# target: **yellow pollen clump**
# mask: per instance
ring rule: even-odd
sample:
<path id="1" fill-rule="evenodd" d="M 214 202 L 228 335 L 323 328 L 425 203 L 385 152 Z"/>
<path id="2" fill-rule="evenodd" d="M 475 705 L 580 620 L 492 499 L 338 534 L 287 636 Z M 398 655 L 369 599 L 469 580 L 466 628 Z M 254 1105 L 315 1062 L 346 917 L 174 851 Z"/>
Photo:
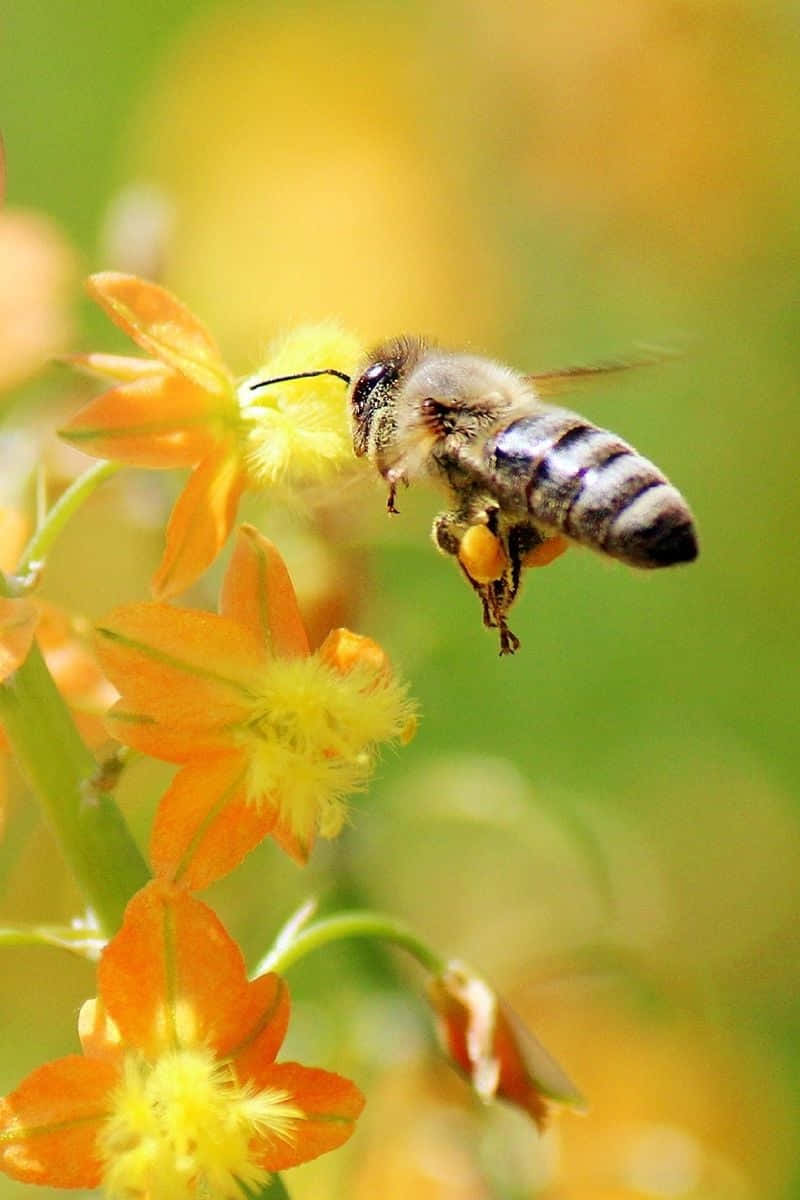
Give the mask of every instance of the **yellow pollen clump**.
<path id="1" fill-rule="evenodd" d="M 326 375 L 275 384 L 253 390 L 251 384 L 300 372 L 332 368 L 352 376 L 362 356 L 360 344 L 334 322 L 298 327 L 270 347 L 265 364 L 240 384 L 237 392 L 247 440 L 246 463 L 254 486 L 315 482 L 329 477 L 333 471 L 352 463 L 353 456 L 347 407 L 347 386 L 340 378 Z"/>
<path id="2" fill-rule="evenodd" d="M 292 1142 L 297 1124 L 304 1115 L 283 1089 L 268 1089 L 258 1092 L 237 1080 L 231 1065 L 217 1061 L 208 1049 L 171 1050 L 152 1063 L 133 1053 L 126 1058 L 123 1078 L 112 1098 L 112 1112 L 99 1138 L 99 1151 L 105 1163 L 103 1187 L 112 1200 L 174 1200 L 202 1196 L 223 1200 L 242 1200 L 241 1184 L 251 1188 L 263 1186 L 269 1174 L 255 1163 L 250 1147 L 254 1139 L 271 1137 Z"/>
<path id="3" fill-rule="evenodd" d="M 509 565 L 501 541 L 484 525 L 473 525 L 465 531 L 458 549 L 458 559 L 472 580 L 480 584 L 487 584 L 500 578 Z"/>

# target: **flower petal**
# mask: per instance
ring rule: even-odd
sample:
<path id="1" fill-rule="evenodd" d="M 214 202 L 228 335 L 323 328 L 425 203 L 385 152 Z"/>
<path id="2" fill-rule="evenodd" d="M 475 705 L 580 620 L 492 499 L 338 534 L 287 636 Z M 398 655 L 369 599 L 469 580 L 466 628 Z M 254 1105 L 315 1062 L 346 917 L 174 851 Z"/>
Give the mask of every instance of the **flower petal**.
<path id="1" fill-rule="evenodd" d="M 263 1070 L 265 1065 L 273 1062 L 283 1042 L 289 1021 L 290 1009 L 289 992 L 285 982 L 278 974 L 271 973 L 260 976 L 249 984 L 249 1002 L 253 1015 L 244 1021 L 247 1031 L 238 1045 L 230 1048 L 228 1052 L 234 1063 L 238 1078 L 243 1082 L 251 1078 L 256 1073 Z"/>
<path id="2" fill-rule="evenodd" d="M 255 1150 L 256 1161 L 269 1171 L 282 1170 L 310 1160 L 343 1144 L 353 1133 L 356 1120 L 364 1106 L 364 1097 L 353 1083 L 336 1074 L 290 1062 L 274 1065 L 252 1075 L 255 1086 L 284 1089 L 306 1116 L 294 1129 L 294 1140 L 290 1143 L 272 1138 Z"/>
<path id="3" fill-rule="evenodd" d="M 150 841 L 150 859 L 154 872 L 159 876 L 175 880 L 191 890 L 203 888 L 233 870 L 247 854 L 270 833 L 276 818 L 276 808 L 248 803 L 244 785 L 247 771 L 247 762 L 244 754 L 234 752 L 197 764 L 190 763 L 178 772 L 159 804 Z"/>
<path id="4" fill-rule="evenodd" d="M 331 631 L 324 640 L 317 652 L 319 659 L 345 676 L 358 666 L 363 665 L 371 670 L 377 678 L 391 677 L 391 667 L 389 659 L 382 647 L 372 638 L 355 633 L 343 627 Z"/>
<path id="5" fill-rule="evenodd" d="M 114 322 L 148 353 L 160 359 L 209 392 L 223 394 L 231 389 L 232 382 L 213 337 L 202 323 L 166 289 L 135 276 L 112 272 L 105 272 L 90 276 L 86 289 L 102 306 Z"/>
<path id="6" fill-rule="evenodd" d="M 253 631 L 270 649 L 273 655 L 286 658 L 303 657 L 309 655 L 309 644 L 300 614 L 293 585 L 285 564 L 276 547 L 251 525 L 242 525 L 238 531 L 232 556 L 224 577 L 220 601 L 220 612 Z"/>
<path id="7" fill-rule="evenodd" d="M 39 617 L 39 613 L 36 603 L 28 597 L 9 598 L 0 596 L 0 681 L 4 680 L 18 668 L 28 655 L 35 633 Z"/>
<path id="8" fill-rule="evenodd" d="M 133 896 L 126 909 L 122 927 L 106 947 L 98 967 L 99 995 L 126 1043 L 153 1059 L 166 1050 L 206 1046 L 223 1055 L 229 1046 L 238 1044 L 246 1034 L 252 1014 L 243 956 L 211 909 L 180 888 L 155 879 Z"/>
<path id="9" fill-rule="evenodd" d="M 152 581 L 153 595 L 159 599 L 169 598 L 185 590 L 213 562 L 226 540 L 234 522 L 239 499 L 246 484 L 246 475 L 232 446 L 222 442 L 199 463 L 173 509 L 166 532 L 166 546 L 161 563 Z"/>
<path id="10" fill-rule="evenodd" d="M 159 373 L 152 372 L 107 391 L 84 405 L 60 432 L 61 436 L 86 453 L 140 467 L 166 468 L 195 465 L 214 445 L 217 435 L 212 426 L 214 415 L 207 393 L 183 377 L 162 367 Z"/>
<path id="11" fill-rule="evenodd" d="M 135 356 L 122 356 L 99 352 L 91 352 L 82 354 L 61 355 L 57 361 L 101 377 L 108 378 L 121 382 L 129 382 L 153 375 L 164 375 L 168 369 L 163 361 L 155 359 L 146 359 Z"/>
<path id="12" fill-rule="evenodd" d="M 88 1058 L 102 1059 L 111 1062 L 119 1062 L 124 1052 L 119 1029 L 108 1015 L 101 1000 L 97 998 L 92 998 L 85 1001 L 79 1010 L 78 1023 L 78 1032 L 84 1055 Z"/>
<path id="13" fill-rule="evenodd" d="M 318 811 L 309 807 L 305 815 L 293 810 L 284 818 L 279 817 L 270 834 L 285 853 L 301 866 L 305 866 L 308 862 L 314 844 L 318 817 Z M 298 828 L 299 821 L 302 820 L 302 826 Z"/>
<path id="14" fill-rule="evenodd" d="M 108 1096 L 118 1080 L 118 1071 L 111 1063 L 72 1055 L 45 1064 L 32 1072 L 13 1093 L 0 1100 L 0 1169 L 16 1180 L 65 1188 L 95 1188 L 100 1184 L 101 1164 L 95 1152 L 96 1135 L 108 1112 Z"/>
<path id="15" fill-rule="evenodd" d="M 465 1074 L 482 1100 L 503 1099 L 526 1111 L 541 1130 L 546 1123 L 552 1101 L 583 1112 L 585 1101 L 562 1069 L 509 1007 L 487 982 L 462 963 L 453 961 L 429 982 L 428 991 L 437 1019 L 438 1032 L 445 1052 L 457 1068 Z"/>
<path id="16" fill-rule="evenodd" d="M 268 663 L 264 650 L 248 630 L 216 614 L 156 604 L 132 604 L 115 609 L 98 628 L 98 658 L 107 675 L 123 697 L 108 716 L 110 727 L 123 741 L 169 761 L 181 761 L 231 749 L 230 726 L 246 718 L 262 672 Z"/>

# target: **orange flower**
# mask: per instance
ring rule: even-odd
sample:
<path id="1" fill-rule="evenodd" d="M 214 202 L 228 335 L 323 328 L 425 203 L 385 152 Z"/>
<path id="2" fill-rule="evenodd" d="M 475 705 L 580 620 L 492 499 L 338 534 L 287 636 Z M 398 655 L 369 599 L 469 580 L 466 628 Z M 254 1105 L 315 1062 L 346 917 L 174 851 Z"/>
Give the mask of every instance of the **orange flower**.
<path id="1" fill-rule="evenodd" d="M 285 983 L 273 973 L 248 982 L 240 950 L 208 907 L 164 881 L 153 881 L 135 895 L 127 907 L 122 928 L 105 949 L 98 970 L 99 998 L 85 1002 L 78 1021 L 84 1056 L 71 1055 L 40 1066 L 0 1103 L 0 1168 L 17 1180 L 59 1187 L 103 1188 L 110 1197 L 241 1197 L 241 1186 L 262 1187 L 269 1173 L 298 1165 L 347 1141 L 364 1103 L 358 1088 L 340 1076 L 294 1063 L 274 1063 L 288 1024 L 289 1000 Z"/>
<path id="2" fill-rule="evenodd" d="M 110 729 L 120 740 L 144 752 L 183 765 L 160 803 L 151 841 L 151 861 L 156 872 L 198 889 L 229 871 L 264 837 L 271 834 L 286 852 L 303 864 L 308 858 L 316 831 L 327 838 L 339 834 L 346 816 L 344 796 L 366 785 L 379 741 L 408 738 L 413 730 L 413 710 L 391 673 L 384 652 L 373 640 L 342 630 L 331 632 L 317 652 L 310 654 L 289 575 L 275 547 L 250 526 L 241 528 L 222 588 L 221 615 L 154 604 L 127 605 L 114 611 L 99 630 L 101 662 L 122 696 L 110 715 Z"/>
<path id="3" fill-rule="evenodd" d="M 429 983 L 429 995 L 438 1019 L 439 1034 L 444 1050 L 456 1067 L 468 1077 L 479 1097 L 488 1102 L 495 1098 L 506 1100 L 527 1111 L 541 1130 L 545 1125 L 551 1101 L 582 1112 L 586 1103 L 564 1072 L 521 1021 L 484 980 L 462 964 L 452 962 Z"/>
<path id="4" fill-rule="evenodd" d="M 115 387 L 83 406 L 61 434 L 87 453 L 146 468 L 192 467 L 192 474 L 169 519 L 164 556 L 152 583 L 155 596 L 163 599 L 185 590 L 214 560 L 232 528 L 241 494 L 246 487 L 263 487 L 289 476 L 315 479 L 352 456 L 347 430 L 346 393 L 340 381 L 327 377 L 253 391 L 249 379 L 237 386 L 208 330 L 166 289 L 133 276 L 108 272 L 89 277 L 88 289 L 114 322 L 153 358 L 130 358 L 99 353 L 71 356 L 70 362 L 117 382 Z M 334 366 L 344 358 L 350 371 L 359 353 L 355 343 L 330 325 L 298 330 L 274 350 L 259 377 L 269 378 L 311 368 Z"/>

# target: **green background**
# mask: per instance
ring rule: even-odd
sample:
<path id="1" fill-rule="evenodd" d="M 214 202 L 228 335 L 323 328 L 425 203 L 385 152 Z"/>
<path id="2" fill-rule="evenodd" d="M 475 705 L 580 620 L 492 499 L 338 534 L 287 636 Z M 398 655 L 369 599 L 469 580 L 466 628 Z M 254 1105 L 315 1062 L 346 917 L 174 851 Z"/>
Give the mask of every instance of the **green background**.
<path id="1" fill-rule="evenodd" d="M 410 682 L 424 718 L 413 745 L 385 758 L 338 848 L 320 847 L 304 875 L 265 844 L 210 897 L 254 961 L 282 920 L 306 894 L 388 908 L 414 922 L 439 948 L 466 956 L 510 994 L 547 1043 L 553 961 L 573 1023 L 588 1004 L 602 1044 L 604 1011 L 631 1025 L 636 1046 L 677 1023 L 690 1027 L 702 1091 L 704 1055 L 723 1045 L 727 1063 L 708 1085 L 708 1107 L 738 1107 L 754 1141 L 684 1110 L 685 1095 L 646 1119 L 692 1130 L 743 1173 L 709 1177 L 694 1190 L 612 1190 L 586 1146 L 584 1176 L 559 1193 L 509 1179 L 482 1142 L 479 1196 L 800 1196 L 797 1128 L 799 820 L 797 470 L 799 443 L 797 13 L 793 4 L 704 3 L 567 6 L 560 26 L 545 6 L 287 5 L 31 0 L 7 7 L 0 29 L 0 113 L 8 163 L 7 205 L 48 213 L 79 252 L 85 272 L 110 266 L 99 236 L 113 195 L 139 177 L 180 191 L 175 252 L 163 280 L 214 327 L 212 307 L 258 316 L 259 289 L 280 294 L 284 272 L 308 283 L 308 314 L 293 300 L 284 322 L 333 313 L 370 338 L 389 333 L 371 281 L 405 298 L 400 317 L 413 330 L 416 278 L 423 289 L 439 226 L 416 242 L 413 222 L 433 194 L 454 219 L 441 273 L 457 262 L 466 317 L 444 285 L 441 327 L 422 329 L 529 369 L 635 356 L 653 344 L 666 350 L 665 362 L 583 390 L 567 401 L 652 456 L 688 497 L 697 517 L 702 555 L 691 568 L 642 576 L 577 550 L 527 580 L 511 622 L 523 649 L 501 661 L 472 594 L 427 538 L 438 498 L 418 487 L 401 497 L 402 515 L 389 523 L 377 485 L 357 508 L 343 495 L 339 540 L 358 565 L 351 579 L 351 624 L 381 639 Z M 427 1018 L 417 984 L 389 957 L 348 948 L 297 969 L 297 1054 L 377 1081 L 408 1068 L 394 1041 L 427 1063 Z M 331 280 L 310 236 L 296 236 L 269 281 L 242 257 L 230 270 L 246 282 L 235 296 L 213 270 L 227 237 L 225 208 L 204 217 L 205 243 L 193 227 L 192 197 L 210 192 L 196 157 L 180 162 L 181 130 L 170 129 L 170 89 L 197 88 L 186 108 L 207 131 L 207 172 L 243 145 L 239 163 L 253 161 L 253 194 L 267 227 L 279 225 L 293 195 L 258 191 L 321 119 L 310 208 L 338 212 L 349 269 Z M 97 618 L 111 604 L 145 594 L 174 482 L 139 474 L 157 515 L 137 523 L 129 497 L 117 492 L 78 518 L 56 554 L 45 587 L 50 598 Z M 46 951 L 5 950 L 0 991 L 0 1085 L 9 1086 L 44 1057 L 72 1051 L 75 1008 L 93 987 L 89 968 Z M 18 783 L 0 856 L 0 904 L 6 919 L 66 919 L 76 899 Z M 238 28 L 249 51 L 298 20 L 310 54 L 283 65 L 279 114 L 197 100 L 210 69 L 197 45 L 221 47 L 213 69 L 227 98 L 247 72 L 234 55 Z M 381 114 L 356 147 L 365 162 L 396 164 L 383 224 L 377 190 L 362 242 L 360 192 L 337 174 L 380 86 Z M 358 1164 L 385 1145 L 384 1194 L 393 1197 L 391 1144 L 402 1128 L 366 1128 L 337 1182 L 316 1167 L 296 1195 L 362 1195 Z M 63 375 L 49 370 L 7 400 L 5 431 L 71 403 Z M 138 766 L 122 797 L 143 840 L 165 772 Z M 76 347 L 123 348 L 117 333 L 78 296 Z M 554 1047 L 580 1085 L 584 1078 L 568 1033 L 553 1019 Z M 404 279 L 375 275 L 403 238 Z M 251 501 L 246 515 L 274 530 L 274 504 Z M 431 1196 L 465 1196 L 444 1166 Z M 238 370 L 253 366 L 233 335 L 220 334 Z M 353 38 L 357 47 L 337 86 L 337 49 Z M 468 284 L 492 290 L 487 319 Z M 218 572 L 192 599 L 212 605 Z M 424 189 L 403 185 L 413 159 Z M 247 172 L 230 177 L 232 193 L 250 187 Z M 624 1099 L 625 1121 L 637 1114 L 637 1097 Z M 332 69 L 315 91 L 327 47 Z M 5 1181 L 0 1197 L 25 1194 Z"/>

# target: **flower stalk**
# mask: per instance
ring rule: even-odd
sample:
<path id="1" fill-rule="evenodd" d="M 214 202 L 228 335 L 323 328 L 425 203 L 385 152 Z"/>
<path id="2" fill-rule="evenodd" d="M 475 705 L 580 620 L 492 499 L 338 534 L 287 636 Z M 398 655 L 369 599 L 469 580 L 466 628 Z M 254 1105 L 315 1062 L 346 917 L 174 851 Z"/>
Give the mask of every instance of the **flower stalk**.
<path id="1" fill-rule="evenodd" d="M 100 931 L 109 936 L 119 927 L 127 900 L 148 880 L 147 867 L 116 804 L 108 794 L 92 785 L 98 765 L 82 740 L 35 642 L 26 660 L 0 688 L 0 718 L 14 752 L 38 796 L 64 854 L 90 907 L 94 911 Z"/>
<path id="2" fill-rule="evenodd" d="M 445 968 L 445 961 L 406 924 L 388 915 L 367 910 L 353 910 L 321 919 L 300 929 L 291 940 L 281 936 L 256 967 L 255 974 L 271 971 L 282 974 L 298 961 L 313 951 L 341 940 L 353 938 L 365 938 L 388 942 L 404 949 L 432 974 L 439 974 Z"/>
<path id="3" fill-rule="evenodd" d="M 64 528 L 74 514 L 100 485 L 119 471 L 122 464 L 102 460 L 92 465 L 67 488 L 51 508 L 31 538 L 22 555 L 18 573 L 23 576 L 35 570 L 36 565 L 44 560 Z"/>

